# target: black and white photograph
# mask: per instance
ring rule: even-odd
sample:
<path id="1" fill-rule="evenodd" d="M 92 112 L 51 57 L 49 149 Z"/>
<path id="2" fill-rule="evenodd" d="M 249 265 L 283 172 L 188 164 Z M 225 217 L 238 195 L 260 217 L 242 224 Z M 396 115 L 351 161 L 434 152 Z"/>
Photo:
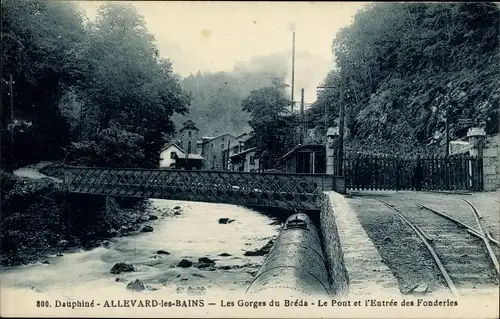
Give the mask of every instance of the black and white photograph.
<path id="1" fill-rule="evenodd" d="M 317 318 L 499 318 L 500 287 L 500 2 L 350 2 L 1 0 L 0 253 L 0 316 L 5 317 L 152 317 Z"/>

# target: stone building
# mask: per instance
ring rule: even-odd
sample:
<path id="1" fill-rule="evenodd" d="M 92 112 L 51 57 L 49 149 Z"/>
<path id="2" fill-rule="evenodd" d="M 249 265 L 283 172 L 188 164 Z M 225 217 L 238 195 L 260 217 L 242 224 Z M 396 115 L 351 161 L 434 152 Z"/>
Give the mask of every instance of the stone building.
<path id="1" fill-rule="evenodd" d="M 225 133 L 216 137 L 202 137 L 201 146 L 201 154 L 204 159 L 203 169 L 212 170 L 224 170 L 225 165 L 224 151 L 229 149 L 237 143 L 237 138 L 229 133 Z"/>
<path id="2" fill-rule="evenodd" d="M 188 120 L 183 123 L 183 127 L 178 131 L 176 138 L 180 147 L 185 150 L 187 154 L 199 154 L 199 150 L 197 144 L 199 137 L 199 129 L 196 127 L 194 121 Z"/>

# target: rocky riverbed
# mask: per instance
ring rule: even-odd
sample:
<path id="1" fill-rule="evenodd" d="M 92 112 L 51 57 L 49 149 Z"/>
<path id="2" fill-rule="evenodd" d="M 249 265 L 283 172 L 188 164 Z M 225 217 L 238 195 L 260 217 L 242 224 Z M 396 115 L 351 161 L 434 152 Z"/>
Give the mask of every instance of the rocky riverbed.
<path id="1" fill-rule="evenodd" d="M 137 292 L 142 293 L 162 292 L 162 294 L 187 295 L 202 295 L 218 291 L 243 293 L 261 265 L 281 225 L 271 218 L 246 208 L 230 205 L 159 200 L 152 200 L 147 212 L 149 217 L 135 235 L 112 238 L 89 250 L 78 249 L 73 252 L 50 256 L 46 261 L 24 266 L 3 268 L 0 277 L 3 291 L 20 290 L 59 295 L 70 298 L 81 292 L 100 295 Z"/>

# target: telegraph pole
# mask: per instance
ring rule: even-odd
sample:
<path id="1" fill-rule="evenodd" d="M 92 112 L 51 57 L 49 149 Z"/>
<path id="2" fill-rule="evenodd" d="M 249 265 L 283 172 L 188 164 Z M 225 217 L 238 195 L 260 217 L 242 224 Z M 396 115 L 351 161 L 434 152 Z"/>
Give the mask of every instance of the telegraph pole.
<path id="1" fill-rule="evenodd" d="M 449 131 L 448 114 L 446 114 L 445 123 L 445 128 L 446 150 L 446 157 L 450 156 L 449 155 L 449 146 L 450 140 Z"/>
<path id="2" fill-rule="evenodd" d="M 10 133 L 11 151 L 10 149 L 11 155 L 11 159 L 12 163 L 11 164 L 13 168 L 14 166 L 15 157 L 14 154 L 14 108 L 13 87 L 13 83 L 14 83 L 12 74 L 9 74 L 9 82 L 8 80 L 10 99 L 10 120 L 11 124 Z"/>
<path id="3" fill-rule="evenodd" d="M 339 118 L 340 116 L 339 125 L 339 145 L 338 152 L 337 171 L 339 176 L 343 176 L 343 159 L 344 137 L 344 119 L 345 115 L 344 94 L 344 68 L 342 67 L 340 71 L 341 78 L 340 89 L 340 111 Z"/>
<path id="4" fill-rule="evenodd" d="M 325 131 L 328 130 L 329 121 L 328 120 L 329 113 L 328 110 L 328 102 L 329 101 L 325 100 Z M 327 89 L 333 89 L 337 87 L 332 86 L 318 86 L 317 88 L 318 90 Z"/>
<path id="5" fill-rule="evenodd" d="M 292 103 L 291 107 L 291 111 L 293 112 L 294 104 L 294 75 L 295 57 L 295 30 L 293 33 L 293 37 L 292 56 L 292 70 L 291 89 L 291 103 Z"/>
<path id="6" fill-rule="evenodd" d="M 300 108 L 301 113 L 301 117 L 300 134 L 300 143 L 302 144 L 304 140 L 305 130 L 304 111 L 304 88 L 302 88 L 301 91 L 301 110 Z"/>

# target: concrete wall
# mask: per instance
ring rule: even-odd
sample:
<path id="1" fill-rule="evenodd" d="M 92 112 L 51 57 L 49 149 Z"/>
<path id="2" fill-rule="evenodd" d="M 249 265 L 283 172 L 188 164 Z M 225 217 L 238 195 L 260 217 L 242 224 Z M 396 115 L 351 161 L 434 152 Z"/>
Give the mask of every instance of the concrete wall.
<path id="1" fill-rule="evenodd" d="M 329 197 L 326 193 L 322 193 L 321 198 L 320 223 L 320 232 L 325 256 L 325 260 L 329 276 L 329 280 L 332 296 L 344 296 L 348 293 L 349 277 L 345 265 L 335 218 L 335 214 Z"/>

